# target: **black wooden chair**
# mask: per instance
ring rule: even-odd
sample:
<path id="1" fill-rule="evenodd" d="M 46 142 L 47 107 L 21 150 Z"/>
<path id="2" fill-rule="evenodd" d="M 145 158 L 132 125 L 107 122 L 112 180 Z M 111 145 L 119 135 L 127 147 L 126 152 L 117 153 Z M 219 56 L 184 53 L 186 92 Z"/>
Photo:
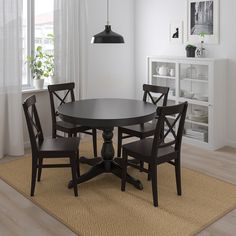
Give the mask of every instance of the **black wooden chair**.
<path id="1" fill-rule="evenodd" d="M 54 106 L 57 101 L 53 101 L 55 96 L 57 98 L 59 102 L 59 106 L 65 103 L 66 102 L 71 102 L 75 101 L 74 91 L 75 85 L 74 83 L 65 83 L 63 84 L 49 85 L 48 88 L 50 99 L 51 108 L 52 124 L 52 138 L 61 137 L 61 136 L 57 134 L 57 130 L 68 134 L 69 137 L 73 137 L 72 136 L 76 137 L 78 132 L 79 133 L 83 133 L 88 134 L 93 136 L 93 146 L 94 156 L 97 157 L 97 133 L 95 128 L 93 128 L 91 133 L 87 130 L 91 130 L 91 127 L 89 127 L 78 125 L 73 124 L 59 120 L 57 120 L 58 116 L 59 115 L 56 107 Z M 68 99 L 69 95 L 71 97 Z"/>
<path id="2" fill-rule="evenodd" d="M 157 110 L 158 119 L 155 131 L 154 138 L 149 138 L 137 141 L 127 144 L 123 145 L 122 158 L 122 175 L 121 190 L 125 192 L 126 180 L 127 166 L 127 162 L 128 155 L 140 161 L 145 162 L 149 164 L 149 169 L 142 168 L 142 171 L 149 173 L 152 181 L 153 202 L 155 207 L 159 206 L 158 205 L 157 180 L 157 165 L 167 162 L 175 166 L 175 170 L 177 190 L 177 194 L 181 196 L 181 168 L 180 164 L 181 154 L 181 146 L 184 126 L 187 108 L 188 105 L 187 102 L 178 105 L 162 107 L 158 107 Z M 175 118 L 170 122 L 169 116 L 175 116 Z M 172 134 L 173 138 L 168 137 L 166 137 Z M 178 121 L 178 128 L 175 127 L 177 124 Z M 163 133 L 163 127 L 165 128 Z"/>
<path id="3" fill-rule="evenodd" d="M 156 124 L 157 119 L 155 119 L 151 122 L 149 122 L 142 124 L 140 124 L 129 126 L 118 127 L 118 152 L 117 154 L 119 158 L 121 155 L 122 143 L 122 139 L 126 139 L 132 137 L 136 137 L 142 139 L 149 137 L 153 135 L 155 130 Z M 167 105 L 167 103 L 169 88 L 167 87 L 152 85 L 144 84 L 143 87 L 144 94 L 143 95 L 143 101 L 147 101 L 149 97 L 154 105 L 165 106 Z M 128 162 L 131 166 L 135 168 L 139 168 L 138 163 L 132 160 Z M 143 167 L 143 163 L 141 161 L 140 165 L 141 169 Z"/>
<path id="4" fill-rule="evenodd" d="M 55 168 L 70 167 L 72 172 L 72 178 L 74 189 L 74 195 L 78 197 L 77 177 L 80 176 L 79 163 L 79 148 L 78 150 L 79 142 L 79 138 L 74 138 L 72 137 L 68 138 L 48 139 L 44 139 L 43 133 L 40 122 L 38 114 L 36 107 L 36 99 L 35 94 L 25 100 L 23 104 L 23 107 L 26 119 L 30 140 L 31 144 L 32 154 L 32 167 L 31 190 L 31 196 L 34 196 L 36 181 L 36 177 L 38 182 L 39 182 L 41 178 L 42 168 Z M 43 164 L 43 160 L 46 158 L 64 158 L 69 157 L 70 163 L 68 164 Z M 38 171 L 38 176 L 36 175 Z"/>

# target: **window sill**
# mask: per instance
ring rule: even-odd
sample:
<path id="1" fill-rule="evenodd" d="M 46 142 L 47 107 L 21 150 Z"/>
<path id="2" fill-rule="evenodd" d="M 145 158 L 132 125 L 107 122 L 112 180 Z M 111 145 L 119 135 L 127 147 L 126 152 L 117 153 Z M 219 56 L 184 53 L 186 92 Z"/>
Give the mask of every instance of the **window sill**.
<path id="1" fill-rule="evenodd" d="M 48 91 L 48 90 L 47 86 L 45 86 L 41 89 L 36 89 L 32 87 L 26 88 L 22 88 L 22 94 L 37 93 L 44 92 Z"/>

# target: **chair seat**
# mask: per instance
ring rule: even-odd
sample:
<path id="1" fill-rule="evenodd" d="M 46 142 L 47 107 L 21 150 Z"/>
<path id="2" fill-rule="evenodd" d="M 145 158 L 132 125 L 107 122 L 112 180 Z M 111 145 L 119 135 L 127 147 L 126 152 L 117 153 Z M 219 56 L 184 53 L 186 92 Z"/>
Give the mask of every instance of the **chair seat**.
<path id="1" fill-rule="evenodd" d="M 130 126 L 126 126 L 118 127 L 121 129 L 122 133 L 130 134 L 136 136 L 142 136 L 144 138 L 153 135 L 155 131 L 157 119 L 155 119 L 150 122 L 147 122 L 143 124 L 132 125 Z"/>
<path id="2" fill-rule="evenodd" d="M 91 129 L 90 127 L 82 126 L 66 122 L 62 121 L 57 121 L 56 124 L 56 129 L 61 131 L 64 132 L 68 131 L 69 129 L 72 132 L 81 132 Z"/>
<path id="3" fill-rule="evenodd" d="M 146 139 L 140 140 L 126 144 L 122 146 L 125 151 L 127 151 L 127 154 L 133 156 L 135 156 L 135 158 L 142 160 L 144 157 L 145 161 L 150 157 L 150 162 L 151 160 L 151 154 L 152 150 L 153 138 L 148 138 Z M 176 153 L 175 149 L 171 146 L 167 146 L 167 147 L 160 148 L 158 149 L 157 162 L 162 162 L 160 158 L 170 155 L 172 152 L 174 157 L 176 154 Z M 169 159 L 174 159 L 172 158 L 171 158 Z"/>
<path id="4" fill-rule="evenodd" d="M 54 139 L 45 139 L 43 142 L 39 147 L 39 153 L 43 155 L 46 154 L 47 156 L 51 154 L 54 155 L 58 153 L 60 155 L 58 156 L 63 156 L 63 154 L 74 153 L 78 151 L 78 148 L 80 140 L 79 138 L 58 138 Z"/>

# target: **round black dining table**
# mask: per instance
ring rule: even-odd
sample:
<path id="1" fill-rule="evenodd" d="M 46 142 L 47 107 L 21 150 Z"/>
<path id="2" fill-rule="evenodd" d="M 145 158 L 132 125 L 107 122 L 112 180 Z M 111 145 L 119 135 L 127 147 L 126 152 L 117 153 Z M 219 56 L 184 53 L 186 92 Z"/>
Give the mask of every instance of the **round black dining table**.
<path id="1" fill-rule="evenodd" d="M 103 173 L 111 173 L 121 178 L 122 171 L 120 158 L 114 158 L 114 148 L 112 142 L 114 127 L 131 125 L 144 123 L 154 119 L 156 112 L 156 106 L 150 103 L 138 100 L 124 99 L 117 99 L 107 98 L 105 99 L 89 99 L 83 100 L 62 104 L 58 109 L 59 116 L 63 121 L 86 126 L 103 130 L 103 144 L 101 152 L 101 157 L 95 158 L 89 158 L 81 157 L 79 162 L 88 164 L 92 166 L 90 170 L 84 174 L 78 177 L 78 184 L 89 180 Z M 127 174 L 127 181 L 139 189 L 143 189 L 142 183 L 138 180 Z M 71 180 L 68 186 L 70 188 L 74 186 Z"/>

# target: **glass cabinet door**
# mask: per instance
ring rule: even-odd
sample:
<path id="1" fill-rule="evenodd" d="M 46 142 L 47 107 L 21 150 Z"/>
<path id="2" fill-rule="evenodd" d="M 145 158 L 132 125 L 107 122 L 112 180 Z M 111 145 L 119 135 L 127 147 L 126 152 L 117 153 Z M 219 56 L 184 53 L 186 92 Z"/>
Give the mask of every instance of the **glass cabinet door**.
<path id="1" fill-rule="evenodd" d="M 180 78 L 180 82 L 179 86 L 180 90 L 179 93 L 180 97 L 188 99 L 196 100 L 204 102 L 208 102 L 209 95 L 208 84 L 209 84 L 208 77 L 208 65 L 187 64 L 180 64 L 179 68 Z"/>
<path id="2" fill-rule="evenodd" d="M 176 64 L 172 62 L 162 62 L 154 61 L 156 62 L 152 62 L 152 73 L 151 84 L 155 85 L 168 87 L 170 88 L 169 92 L 169 96 L 172 97 L 176 96 Z"/>
<path id="3" fill-rule="evenodd" d="M 209 111 L 207 106 L 203 106 L 189 103 L 185 121 L 184 136 L 185 136 L 189 138 L 198 140 L 204 142 L 208 143 L 209 127 Z"/>

